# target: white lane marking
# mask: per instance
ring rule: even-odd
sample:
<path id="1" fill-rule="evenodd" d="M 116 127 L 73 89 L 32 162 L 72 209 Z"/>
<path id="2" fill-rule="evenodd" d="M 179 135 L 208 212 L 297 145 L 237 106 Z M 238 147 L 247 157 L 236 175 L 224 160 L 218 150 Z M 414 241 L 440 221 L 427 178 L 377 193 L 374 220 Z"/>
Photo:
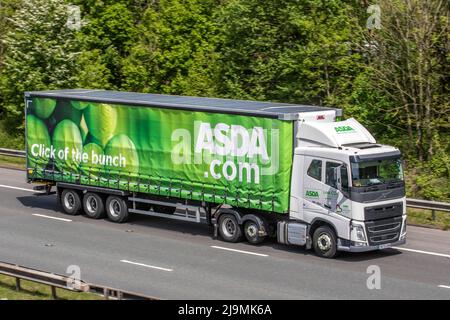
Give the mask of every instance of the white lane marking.
<path id="1" fill-rule="evenodd" d="M 450 289 L 450 286 L 442 285 L 438 285 L 438 287 L 443 288 Z"/>
<path id="2" fill-rule="evenodd" d="M 135 265 L 144 267 L 156 269 L 164 271 L 171 272 L 174 270 L 172 269 L 171 269 L 160 267 L 144 264 L 142 263 L 134 262 L 126 260 L 120 260 L 121 262 Z"/>
<path id="3" fill-rule="evenodd" d="M 72 222 L 72 220 L 68 219 L 55 217 L 46 215 L 38 214 L 31 214 L 34 216 L 45 218 L 57 220 L 62 221 L 68 222 Z"/>
<path id="4" fill-rule="evenodd" d="M 32 190 L 34 189 L 29 189 L 18 187 L 11 186 L 5 185 L 0 184 L 0 187 L 5 188 L 13 189 L 18 190 L 31 192 L 36 193 L 43 193 L 42 191 Z"/>
<path id="5" fill-rule="evenodd" d="M 267 254 L 263 254 L 252 252 L 240 250 L 229 248 L 217 246 L 210 246 L 213 248 L 224 250 L 236 252 L 247 254 L 259 256 L 265 257 L 269 257 L 268 256 Z"/>
<path id="6" fill-rule="evenodd" d="M 445 254 L 441 253 L 431 252 L 419 250 L 407 248 L 399 247 L 391 247 L 398 250 L 408 251 L 412 252 L 425 254 L 439 256 L 443 257 L 450 258 L 450 256 L 449 254 Z"/>

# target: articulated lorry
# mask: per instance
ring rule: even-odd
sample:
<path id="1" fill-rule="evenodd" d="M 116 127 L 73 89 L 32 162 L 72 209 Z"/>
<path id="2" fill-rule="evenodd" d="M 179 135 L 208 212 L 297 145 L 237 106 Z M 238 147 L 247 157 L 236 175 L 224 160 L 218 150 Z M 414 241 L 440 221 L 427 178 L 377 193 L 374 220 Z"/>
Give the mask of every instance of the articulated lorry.
<path id="1" fill-rule="evenodd" d="M 130 214 L 139 214 L 213 225 L 214 235 L 230 243 L 245 239 L 254 245 L 268 237 L 274 237 L 280 243 L 313 248 L 319 256 L 332 258 L 340 251 L 357 252 L 375 250 L 405 243 L 406 231 L 405 189 L 400 151 L 394 147 L 378 144 L 372 135 L 354 119 L 341 120 L 342 111 L 338 109 L 292 104 L 95 90 L 76 89 L 33 92 L 25 93 L 26 125 L 27 181 L 49 191 L 56 186 L 57 198 L 65 212 L 72 215 L 82 213 L 95 220 L 105 216 L 113 222 L 125 222 Z"/>

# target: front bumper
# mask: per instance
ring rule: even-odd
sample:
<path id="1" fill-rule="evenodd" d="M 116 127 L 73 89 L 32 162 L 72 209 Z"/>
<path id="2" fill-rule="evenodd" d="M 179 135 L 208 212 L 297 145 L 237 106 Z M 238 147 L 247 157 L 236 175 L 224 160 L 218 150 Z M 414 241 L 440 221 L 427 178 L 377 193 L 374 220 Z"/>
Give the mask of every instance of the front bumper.
<path id="1" fill-rule="evenodd" d="M 403 240 L 396 241 L 396 242 L 379 245 L 367 246 L 355 246 L 349 245 L 351 246 L 346 246 L 338 245 L 337 248 L 339 251 L 356 252 L 363 252 L 372 251 L 389 248 L 395 246 L 402 245 L 406 243 L 406 239 L 401 239 Z"/>

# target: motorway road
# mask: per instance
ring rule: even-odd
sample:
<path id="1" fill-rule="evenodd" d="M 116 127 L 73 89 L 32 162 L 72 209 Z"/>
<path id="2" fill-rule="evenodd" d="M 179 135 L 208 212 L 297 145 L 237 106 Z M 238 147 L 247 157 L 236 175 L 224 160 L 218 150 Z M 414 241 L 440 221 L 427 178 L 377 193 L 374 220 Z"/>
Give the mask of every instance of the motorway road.
<path id="1" fill-rule="evenodd" d="M 70 216 L 63 214 L 56 202 L 55 196 L 37 195 L 31 190 L 32 186 L 25 183 L 25 172 L 0 168 L 0 261 L 12 263 L 65 275 L 68 265 L 79 265 L 82 279 L 89 282 L 141 293 L 165 299 L 384 299 L 450 299 L 450 232 L 409 226 L 407 245 L 400 248 L 360 254 L 343 254 L 336 260 L 318 258 L 311 252 L 299 247 L 284 246 L 271 241 L 257 247 L 246 243 L 232 244 L 212 239 L 208 226 L 136 215 L 126 224 L 117 224 L 104 220 L 92 220 L 84 216 Z M 368 289 L 366 282 L 369 276 L 366 269 L 372 265 L 379 266 L 381 273 L 381 289 Z"/>

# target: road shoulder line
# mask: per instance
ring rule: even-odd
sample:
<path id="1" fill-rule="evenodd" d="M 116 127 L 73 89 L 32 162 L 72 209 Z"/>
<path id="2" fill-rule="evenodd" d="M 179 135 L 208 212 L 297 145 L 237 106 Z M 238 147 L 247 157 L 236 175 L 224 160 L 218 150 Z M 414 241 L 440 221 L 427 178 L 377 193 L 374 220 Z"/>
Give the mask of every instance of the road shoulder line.
<path id="1" fill-rule="evenodd" d="M 445 257 L 450 259 L 450 254 L 445 254 L 441 253 L 431 252 L 420 250 L 407 248 L 399 247 L 393 247 L 391 248 L 396 249 L 402 251 L 407 251 L 417 253 L 419 253 L 431 255 Z"/>
<path id="2" fill-rule="evenodd" d="M 264 257 L 268 257 L 268 255 L 266 254 L 257 253 L 248 251 L 241 250 L 224 247 L 216 246 L 211 246 L 212 248 L 224 250 L 229 251 L 241 253 L 246 254 L 260 256 Z"/>
<path id="3" fill-rule="evenodd" d="M 168 272 L 172 272 L 174 270 L 172 269 L 166 268 L 150 265 L 145 264 L 131 261 L 127 260 L 120 260 L 120 262 L 126 263 L 130 264 L 144 267 L 149 268 L 155 269 Z"/>
<path id="4" fill-rule="evenodd" d="M 31 214 L 34 216 L 50 219 L 62 221 L 67 222 L 72 222 L 72 220 L 63 218 L 56 217 L 40 214 Z"/>

